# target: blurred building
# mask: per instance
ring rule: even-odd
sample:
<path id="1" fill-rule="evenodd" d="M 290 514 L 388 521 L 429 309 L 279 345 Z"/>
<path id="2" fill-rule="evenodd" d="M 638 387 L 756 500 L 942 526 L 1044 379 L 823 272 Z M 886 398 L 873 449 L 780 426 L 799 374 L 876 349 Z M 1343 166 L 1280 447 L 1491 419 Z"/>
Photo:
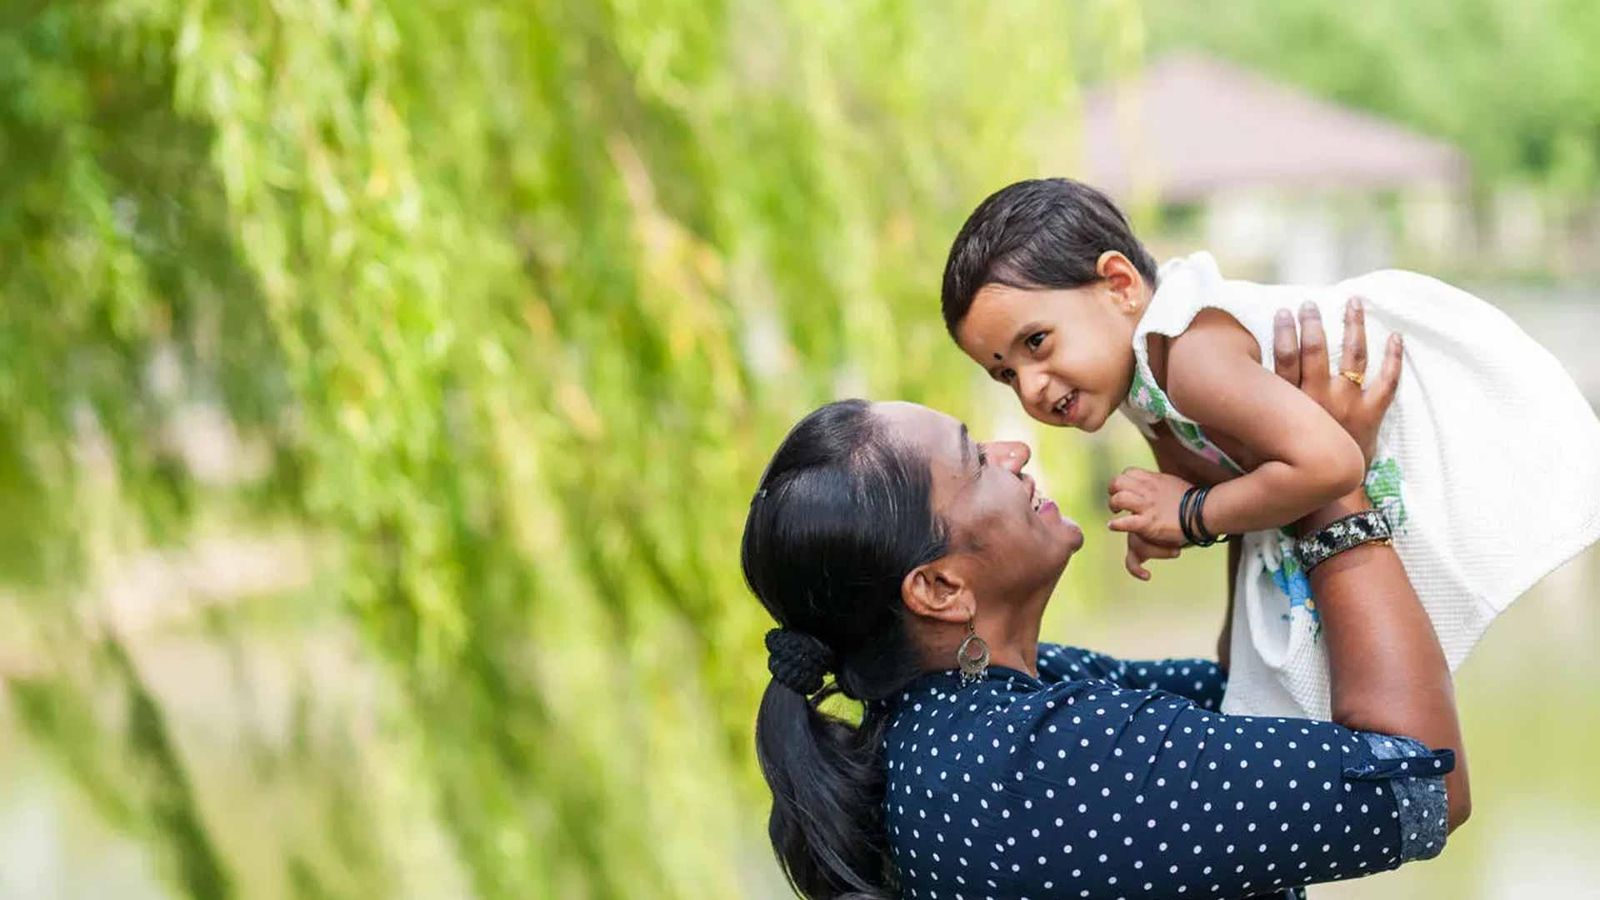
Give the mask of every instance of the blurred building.
<path id="1" fill-rule="evenodd" d="M 1132 79 L 1092 90 L 1085 99 L 1083 177 L 1131 208 L 1160 207 L 1163 221 L 1215 252 L 1229 270 L 1244 277 L 1299 283 L 1321 283 L 1393 264 L 1399 244 L 1425 259 L 1448 257 L 1454 247 L 1466 246 L 1471 225 L 1465 200 L 1469 171 L 1465 156 L 1453 146 L 1377 116 L 1328 102 L 1299 89 L 1216 59 L 1186 54 L 1158 60 Z"/>

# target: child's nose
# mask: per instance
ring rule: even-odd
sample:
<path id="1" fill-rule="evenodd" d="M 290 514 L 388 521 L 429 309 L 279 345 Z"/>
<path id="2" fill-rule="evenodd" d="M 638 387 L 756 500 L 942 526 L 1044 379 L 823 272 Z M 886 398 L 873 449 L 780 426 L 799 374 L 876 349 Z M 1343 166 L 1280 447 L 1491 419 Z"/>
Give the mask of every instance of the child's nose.
<path id="1" fill-rule="evenodd" d="M 1049 395 L 1050 391 L 1051 377 L 1041 370 L 1028 374 L 1027 394 L 1032 398 L 1032 402 L 1037 409 L 1042 410 L 1048 409 L 1053 402 Z"/>

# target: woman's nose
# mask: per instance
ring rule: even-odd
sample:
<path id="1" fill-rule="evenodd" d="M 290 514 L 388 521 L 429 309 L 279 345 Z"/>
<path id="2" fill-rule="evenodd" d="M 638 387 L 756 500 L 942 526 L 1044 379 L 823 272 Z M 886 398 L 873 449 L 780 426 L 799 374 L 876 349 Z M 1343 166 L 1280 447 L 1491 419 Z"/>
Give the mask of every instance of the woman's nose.
<path id="1" fill-rule="evenodd" d="M 1026 443 L 1018 441 L 999 442 L 996 448 L 997 454 L 1002 465 L 1014 472 L 1020 472 L 1031 458 L 1031 450 Z"/>

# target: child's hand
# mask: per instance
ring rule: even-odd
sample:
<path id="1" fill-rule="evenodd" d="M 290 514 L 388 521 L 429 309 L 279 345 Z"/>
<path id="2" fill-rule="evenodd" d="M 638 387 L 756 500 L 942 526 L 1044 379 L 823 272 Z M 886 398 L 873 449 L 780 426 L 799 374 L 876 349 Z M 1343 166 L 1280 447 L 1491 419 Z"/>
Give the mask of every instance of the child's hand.
<path id="1" fill-rule="evenodd" d="M 1142 564 L 1149 559 L 1174 559 L 1180 555 L 1180 549 L 1151 543 L 1137 534 L 1129 533 L 1127 537 L 1128 550 L 1125 559 L 1125 566 L 1131 575 L 1147 582 L 1151 576 Z"/>
<path id="2" fill-rule="evenodd" d="M 1168 548 L 1181 548 L 1186 542 L 1178 517 L 1180 501 L 1191 485 L 1180 477 L 1138 468 L 1128 468 L 1111 480 L 1108 488 L 1110 509 L 1113 513 L 1124 512 L 1129 514 L 1109 521 L 1110 530 L 1136 535 L 1146 542 Z"/>

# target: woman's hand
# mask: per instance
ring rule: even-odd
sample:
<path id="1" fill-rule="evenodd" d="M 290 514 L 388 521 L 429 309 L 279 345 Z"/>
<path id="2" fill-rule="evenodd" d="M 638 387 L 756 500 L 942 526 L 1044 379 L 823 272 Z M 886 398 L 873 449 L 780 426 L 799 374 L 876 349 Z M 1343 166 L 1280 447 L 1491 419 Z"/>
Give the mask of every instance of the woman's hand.
<path id="1" fill-rule="evenodd" d="M 1449 669 L 1436 635 L 1393 546 L 1371 543 L 1346 551 L 1316 567 L 1308 576 L 1323 623 L 1323 639 L 1327 647 L 1333 720 L 1353 729 L 1410 736 L 1434 748 L 1453 748 L 1456 753 L 1456 769 L 1445 777 L 1448 805 L 1448 827 L 1452 830 L 1469 816 L 1471 804 L 1467 764 Z M 1277 373 L 1317 401 L 1357 441 L 1369 465 L 1383 415 L 1394 398 L 1401 368 L 1402 342 L 1398 334 L 1390 338 L 1378 376 L 1364 387 L 1338 373 L 1323 377 L 1328 368 L 1325 337 L 1314 305 L 1301 309 L 1299 341 L 1290 311 L 1280 310 L 1275 321 L 1274 362 Z M 1367 363 L 1363 314 L 1357 298 L 1347 305 L 1341 366 L 1345 371 L 1364 372 Z M 1368 505 L 1363 492 L 1356 492 L 1307 516 L 1298 524 L 1302 534 Z"/>
<path id="2" fill-rule="evenodd" d="M 1321 405 L 1357 442 L 1368 465 L 1372 463 L 1378 431 L 1384 415 L 1394 397 L 1400 376 L 1403 344 L 1400 334 L 1390 335 L 1378 376 L 1365 386 L 1340 373 L 1347 372 L 1365 376 L 1368 362 L 1364 316 L 1360 297 L 1347 301 L 1340 371 L 1323 377 L 1329 369 L 1325 334 L 1317 307 L 1308 301 L 1301 309 L 1299 341 L 1296 337 L 1294 315 L 1288 310 L 1279 310 L 1275 318 L 1274 365 L 1277 373 Z"/>

